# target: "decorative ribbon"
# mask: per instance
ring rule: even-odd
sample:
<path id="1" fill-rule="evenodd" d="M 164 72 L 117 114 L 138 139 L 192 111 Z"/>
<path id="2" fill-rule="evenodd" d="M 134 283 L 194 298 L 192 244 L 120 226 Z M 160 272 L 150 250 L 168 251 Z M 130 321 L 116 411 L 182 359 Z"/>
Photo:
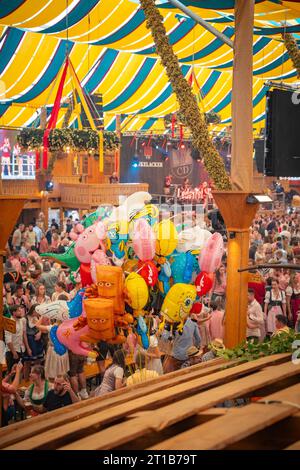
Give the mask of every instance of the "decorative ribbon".
<path id="1" fill-rule="evenodd" d="M 176 116 L 174 113 L 172 116 L 171 128 L 172 134 L 172 138 L 175 138 L 175 128 L 176 120 Z"/>
<path id="2" fill-rule="evenodd" d="M 59 85 L 55 100 L 53 109 L 43 137 L 43 169 L 47 170 L 48 164 L 48 157 L 49 141 L 49 137 L 50 131 L 56 127 L 57 120 L 61 102 L 64 85 L 66 77 L 69 64 L 69 60 L 67 56 L 61 79 Z"/>
<path id="3" fill-rule="evenodd" d="M 99 131 L 99 168 L 99 172 L 102 173 L 103 173 L 104 169 L 104 142 L 103 131 Z"/>

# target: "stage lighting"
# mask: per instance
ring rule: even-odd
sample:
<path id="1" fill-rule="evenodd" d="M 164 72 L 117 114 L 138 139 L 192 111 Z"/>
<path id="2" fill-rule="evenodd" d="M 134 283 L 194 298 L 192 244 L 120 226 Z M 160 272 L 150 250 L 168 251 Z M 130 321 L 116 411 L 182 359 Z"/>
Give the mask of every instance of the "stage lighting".
<path id="1" fill-rule="evenodd" d="M 138 156 L 135 155 L 132 160 L 132 166 L 133 168 L 137 168 L 139 164 L 139 160 Z"/>
<path id="2" fill-rule="evenodd" d="M 185 145 L 183 142 L 180 146 L 181 149 L 185 149 Z"/>
<path id="3" fill-rule="evenodd" d="M 55 184 L 51 181 L 46 181 L 45 184 L 45 190 L 49 192 L 53 191 L 54 185 Z"/>

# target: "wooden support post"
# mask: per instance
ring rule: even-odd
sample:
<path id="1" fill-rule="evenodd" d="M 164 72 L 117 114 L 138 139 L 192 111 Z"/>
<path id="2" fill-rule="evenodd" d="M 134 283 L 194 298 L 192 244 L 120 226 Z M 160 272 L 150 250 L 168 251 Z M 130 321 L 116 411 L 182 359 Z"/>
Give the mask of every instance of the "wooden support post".
<path id="1" fill-rule="evenodd" d="M 0 299 L 0 340 L 3 340 L 4 321 L 3 320 L 3 294 L 2 296 L 3 288 L 3 258 L 6 253 L 6 246 L 9 236 L 13 229 L 17 221 L 25 203 L 27 199 L 26 196 L 0 196 L 0 211 L 1 215 L 0 222 L 0 293 L 1 291 Z M 2 394 L 1 390 L 2 376 L 2 366 L 0 363 L 0 424 L 2 421 Z"/>
<path id="2" fill-rule="evenodd" d="M 46 191 L 41 191 L 41 210 L 43 213 L 45 217 L 45 229 L 47 232 L 49 225 L 49 207 L 48 196 L 48 192 Z"/>
<path id="3" fill-rule="evenodd" d="M 231 348 L 242 342 L 246 337 L 247 295 L 248 297 L 248 272 L 239 273 L 238 271 L 241 267 L 248 266 L 249 254 L 249 228 L 260 204 L 248 204 L 247 199 L 248 193 L 244 192 L 221 192 L 217 191 L 212 193 L 216 202 L 220 210 L 225 222 L 228 234 L 227 280 L 226 295 L 225 336 L 225 343 L 227 347 Z"/>
<path id="4" fill-rule="evenodd" d="M 215 201 L 220 210 L 225 222 L 228 234 L 227 282 L 226 297 L 226 311 L 225 342 L 227 347 L 231 348 L 237 345 L 246 338 L 247 292 L 248 288 L 247 275 L 243 273 L 238 273 L 238 269 L 248 265 L 249 245 L 249 229 L 258 208 L 258 204 L 247 204 L 246 200 L 253 187 L 253 164 L 252 159 L 253 149 L 252 112 L 253 52 L 254 0 L 235 0 L 235 32 L 234 55 L 233 87 L 232 94 L 232 156 L 231 177 L 234 190 L 227 192 L 214 192 Z"/>

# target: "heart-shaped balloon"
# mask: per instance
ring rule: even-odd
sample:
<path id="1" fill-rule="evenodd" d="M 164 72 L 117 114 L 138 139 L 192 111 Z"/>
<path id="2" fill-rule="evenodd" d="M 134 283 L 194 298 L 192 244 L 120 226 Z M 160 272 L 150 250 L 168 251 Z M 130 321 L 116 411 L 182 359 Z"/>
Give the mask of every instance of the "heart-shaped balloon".
<path id="1" fill-rule="evenodd" d="M 197 276 L 195 280 L 195 283 L 197 294 L 200 298 L 201 297 L 207 293 L 212 288 L 213 282 L 212 280 L 207 273 L 203 271 L 199 274 Z"/>

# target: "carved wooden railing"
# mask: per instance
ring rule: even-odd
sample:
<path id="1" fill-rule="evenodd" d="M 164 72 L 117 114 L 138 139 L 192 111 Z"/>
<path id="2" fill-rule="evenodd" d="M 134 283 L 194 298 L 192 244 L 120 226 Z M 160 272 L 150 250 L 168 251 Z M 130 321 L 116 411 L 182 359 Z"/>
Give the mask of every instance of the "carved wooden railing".
<path id="1" fill-rule="evenodd" d="M 138 191 L 148 191 L 148 184 L 92 184 L 60 184 L 61 202 L 62 207 L 70 207 L 81 208 L 96 207 L 101 204 L 109 204 L 118 205 L 120 196 L 128 197 L 130 195 Z"/>

